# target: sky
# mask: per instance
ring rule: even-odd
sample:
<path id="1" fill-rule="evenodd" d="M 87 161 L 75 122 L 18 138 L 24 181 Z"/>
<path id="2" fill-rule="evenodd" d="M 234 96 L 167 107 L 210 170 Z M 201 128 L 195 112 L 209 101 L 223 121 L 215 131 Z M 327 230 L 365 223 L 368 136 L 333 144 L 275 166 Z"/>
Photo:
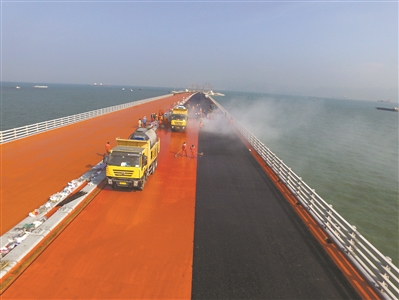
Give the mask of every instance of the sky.
<path id="1" fill-rule="evenodd" d="M 97 83 L 116 85 L 168 87 L 172 88 L 211 87 L 216 91 L 238 91 L 330 97 L 344 97 L 363 100 L 398 100 L 398 1 L 163 1 L 1 1 L 1 81 L 44 83 L 92 84 Z"/>

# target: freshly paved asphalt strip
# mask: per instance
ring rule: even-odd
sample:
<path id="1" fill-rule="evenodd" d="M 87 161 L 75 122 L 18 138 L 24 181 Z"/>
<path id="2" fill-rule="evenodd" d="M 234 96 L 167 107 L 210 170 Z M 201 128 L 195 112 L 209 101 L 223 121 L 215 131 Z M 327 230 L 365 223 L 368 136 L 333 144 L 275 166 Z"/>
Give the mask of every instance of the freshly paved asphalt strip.
<path id="1" fill-rule="evenodd" d="M 260 166 L 237 136 L 231 132 L 226 121 L 209 120 L 199 134 L 199 151 L 204 153 L 197 166 L 197 181 L 195 221 L 192 298 L 197 299 L 354 299 L 359 298 L 348 282 L 331 260 Z"/>

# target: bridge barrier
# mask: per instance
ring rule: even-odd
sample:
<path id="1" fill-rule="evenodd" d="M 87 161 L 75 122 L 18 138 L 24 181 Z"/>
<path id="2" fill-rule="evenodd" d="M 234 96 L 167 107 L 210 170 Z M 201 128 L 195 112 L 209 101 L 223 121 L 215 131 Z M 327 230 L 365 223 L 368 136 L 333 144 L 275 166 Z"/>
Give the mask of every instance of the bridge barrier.
<path id="1" fill-rule="evenodd" d="M 279 178 L 287 187 L 301 204 L 309 213 L 324 231 L 331 241 L 340 248 L 345 255 L 376 291 L 385 299 L 399 299 L 399 268 L 393 264 L 392 259 L 384 255 L 377 249 L 364 237 L 358 232 L 355 226 L 351 225 L 325 201 L 280 159 L 225 109 L 217 102 L 213 98 L 209 97 L 224 115 L 231 120 L 233 120 L 233 125 L 257 152 L 268 166 L 276 173 Z"/>
<path id="2" fill-rule="evenodd" d="M 12 141 L 23 138 L 50 130 L 58 128 L 82 121 L 117 111 L 141 104 L 153 101 L 172 95 L 171 93 L 167 95 L 159 96 L 136 101 L 128 103 L 121 104 L 114 106 L 91 111 L 60 118 L 33 124 L 11 129 L 0 131 L 0 144 Z"/>

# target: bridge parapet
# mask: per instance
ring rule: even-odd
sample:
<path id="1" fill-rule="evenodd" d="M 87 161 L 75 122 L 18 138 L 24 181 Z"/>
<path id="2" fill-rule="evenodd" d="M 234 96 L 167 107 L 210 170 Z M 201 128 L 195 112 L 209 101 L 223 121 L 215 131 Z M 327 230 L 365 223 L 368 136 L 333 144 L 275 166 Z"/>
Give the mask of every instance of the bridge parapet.
<path id="1" fill-rule="evenodd" d="M 384 255 L 363 236 L 357 231 L 356 227 L 350 224 L 324 200 L 282 161 L 255 136 L 232 116 L 229 112 L 213 99 L 209 97 L 219 109 L 228 118 L 233 121 L 233 125 L 262 158 L 291 192 L 297 200 L 307 211 L 319 225 L 332 242 L 337 246 L 352 264 L 378 293 L 383 299 L 399 299 L 399 268 L 393 264 L 392 259 Z"/>

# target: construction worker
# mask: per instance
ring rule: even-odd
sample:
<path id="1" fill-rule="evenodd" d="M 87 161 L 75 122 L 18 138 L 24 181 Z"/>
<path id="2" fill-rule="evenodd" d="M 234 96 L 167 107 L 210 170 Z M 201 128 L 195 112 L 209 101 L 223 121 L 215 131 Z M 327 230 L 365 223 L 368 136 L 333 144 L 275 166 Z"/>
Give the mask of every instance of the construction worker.
<path id="1" fill-rule="evenodd" d="M 142 122 L 140 118 L 138 121 L 138 127 L 141 128 L 142 126 Z"/>
<path id="2" fill-rule="evenodd" d="M 105 146 L 107 156 L 108 154 L 108 157 L 111 151 L 111 146 L 109 142 L 107 142 Z"/>
<path id="3" fill-rule="evenodd" d="M 182 157 L 183 157 L 185 153 L 186 156 L 187 158 L 187 152 L 186 148 L 187 148 L 186 142 L 184 142 L 182 146 Z"/>
<path id="4" fill-rule="evenodd" d="M 202 123 L 202 119 L 199 124 L 200 128 L 201 130 L 203 125 Z"/>
<path id="5" fill-rule="evenodd" d="M 191 153 L 191 157 L 194 158 L 195 156 L 195 147 L 193 143 L 191 147 L 190 146 Z"/>

